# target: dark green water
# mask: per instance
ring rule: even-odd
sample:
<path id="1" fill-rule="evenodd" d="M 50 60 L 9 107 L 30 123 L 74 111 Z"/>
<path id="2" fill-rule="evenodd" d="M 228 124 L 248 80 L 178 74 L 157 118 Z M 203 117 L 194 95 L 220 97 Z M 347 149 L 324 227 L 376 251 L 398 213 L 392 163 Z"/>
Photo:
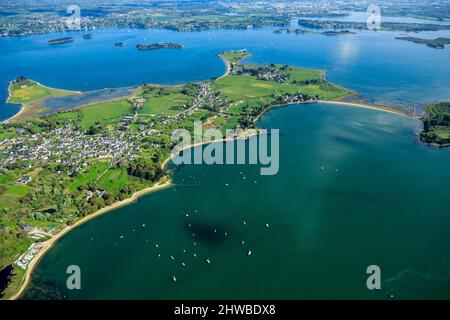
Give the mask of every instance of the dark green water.
<path id="1" fill-rule="evenodd" d="M 24 298 L 33 299 L 56 297 L 75 299 L 272 299 L 348 298 L 367 299 L 392 298 L 450 298 L 450 211 L 448 207 L 450 180 L 450 149 L 438 150 L 421 145 L 416 136 L 420 122 L 400 116 L 376 111 L 331 105 L 296 105 L 270 111 L 261 121 L 259 126 L 280 129 L 280 172 L 274 176 L 259 176 L 259 166 L 241 165 L 194 165 L 181 167 L 174 177 L 176 185 L 172 188 L 145 196 L 136 203 L 95 219 L 65 236 L 43 259 L 34 273 L 32 284 Z M 375 292 L 366 288 L 366 267 L 373 264 L 380 265 L 382 276 L 382 290 Z M 73 264 L 81 266 L 82 290 L 66 290 L 66 267 Z M 205 262 L 206 257 L 211 258 L 211 265 Z M 171 281 L 174 274 L 178 282 Z"/>

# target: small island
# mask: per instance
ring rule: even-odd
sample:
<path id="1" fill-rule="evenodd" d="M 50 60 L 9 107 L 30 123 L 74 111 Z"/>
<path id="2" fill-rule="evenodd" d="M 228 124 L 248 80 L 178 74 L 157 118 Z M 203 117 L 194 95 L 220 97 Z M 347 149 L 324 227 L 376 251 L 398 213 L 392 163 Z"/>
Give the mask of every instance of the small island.
<path id="1" fill-rule="evenodd" d="M 135 47 L 139 50 L 143 51 L 148 50 L 167 49 L 178 49 L 182 48 L 182 45 L 177 43 L 165 42 L 167 43 L 158 44 L 160 43 L 146 44 L 139 44 Z"/>
<path id="2" fill-rule="evenodd" d="M 446 45 L 450 45 L 450 38 L 445 38 L 427 39 L 414 37 L 410 37 L 404 36 L 406 37 L 396 37 L 395 39 L 407 41 L 412 42 L 418 44 L 423 44 L 429 47 L 437 49 L 444 49 Z"/>
<path id="3" fill-rule="evenodd" d="M 432 104 L 427 106 L 426 110 L 426 114 L 424 118 L 423 117 L 424 128 L 420 135 L 421 140 L 425 143 L 436 146 L 443 147 L 450 146 L 450 102 L 441 102 L 443 103 Z"/>
<path id="4" fill-rule="evenodd" d="M 49 44 L 51 45 L 60 44 L 72 42 L 74 41 L 74 38 L 70 37 L 62 37 L 64 38 L 60 38 L 49 40 L 48 43 Z"/>
<path id="5" fill-rule="evenodd" d="M 290 34 L 290 33 L 299 34 L 304 34 L 302 35 L 309 34 L 321 35 L 330 36 L 351 35 L 353 35 L 358 34 L 355 32 L 353 32 L 349 30 L 342 30 L 336 31 L 332 30 L 319 32 L 317 31 L 308 30 L 302 29 L 292 29 L 286 28 L 288 29 L 278 29 L 274 31 L 274 33 L 281 34 L 281 33 L 285 33 Z"/>

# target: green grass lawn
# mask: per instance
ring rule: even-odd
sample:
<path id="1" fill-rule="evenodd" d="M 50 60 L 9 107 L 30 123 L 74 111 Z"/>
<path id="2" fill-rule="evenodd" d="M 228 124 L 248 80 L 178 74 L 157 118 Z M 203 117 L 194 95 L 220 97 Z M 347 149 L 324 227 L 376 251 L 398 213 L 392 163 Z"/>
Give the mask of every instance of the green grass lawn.
<path id="1" fill-rule="evenodd" d="M 147 101 L 143 107 L 138 111 L 139 114 L 162 115 L 174 115 L 183 111 L 180 107 L 189 103 L 189 97 L 180 93 L 171 93 L 169 94 L 155 97 L 151 95 L 146 97 Z"/>
<path id="2" fill-rule="evenodd" d="M 314 69 L 294 68 L 290 68 L 287 73 L 290 75 L 290 81 L 295 81 L 318 80 L 322 80 L 323 78 L 323 72 L 322 70 Z"/>
<path id="3" fill-rule="evenodd" d="M 7 188 L 7 193 L 8 193 L 19 196 L 23 196 L 27 194 L 29 190 L 29 187 L 25 185 L 15 184 L 17 185 L 8 185 Z"/>
<path id="4" fill-rule="evenodd" d="M 88 172 L 80 172 L 80 173 L 68 187 L 69 191 L 75 191 L 79 186 L 84 185 L 88 185 L 96 181 L 100 175 L 104 173 L 109 166 L 109 160 L 105 160 L 103 161 L 99 161 L 96 163 L 90 166 L 85 170 Z"/>
<path id="5" fill-rule="evenodd" d="M 117 122 L 126 115 L 131 113 L 131 107 L 129 103 L 125 100 L 120 100 L 116 101 L 112 101 L 99 103 L 86 106 L 82 107 L 80 110 L 82 116 L 81 121 L 81 126 L 84 128 L 88 128 L 93 125 L 97 123 L 104 124 L 108 124 L 112 123 Z"/>
<path id="6" fill-rule="evenodd" d="M 258 80 L 253 76 L 244 76 L 230 75 L 223 78 L 216 80 L 213 84 L 213 89 L 220 92 L 222 94 L 233 101 L 241 100 L 244 98 L 251 98 L 268 96 L 278 89 L 281 91 L 280 84 L 270 81 L 266 81 Z M 286 83 L 285 87 L 289 87 L 290 85 Z"/>
<path id="7" fill-rule="evenodd" d="M 81 114 L 77 111 L 60 112 L 51 116 L 51 119 L 57 121 L 63 121 L 76 120 L 80 118 Z"/>
<path id="8" fill-rule="evenodd" d="M 116 194 L 126 186 L 129 181 L 129 177 L 125 169 L 111 169 L 99 180 L 98 185 L 101 188 L 111 193 Z"/>
<path id="9" fill-rule="evenodd" d="M 19 200 L 27 194 L 29 190 L 29 187 L 24 185 L 9 184 L 3 186 L 7 189 L 4 193 L 0 195 L 0 208 L 7 208 L 12 209 L 16 208 L 20 205 Z"/>
<path id="10" fill-rule="evenodd" d="M 4 129 L 0 131 L 0 141 L 7 139 L 8 139 L 15 136 L 16 134 L 14 129 L 12 128 L 8 128 L 10 129 Z"/>
<path id="11" fill-rule="evenodd" d="M 14 180 L 14 175 L 11 173 L 7 173 L 9 174 L 0 174 L 0 184 L 5 184 L 10 182 Z"/>

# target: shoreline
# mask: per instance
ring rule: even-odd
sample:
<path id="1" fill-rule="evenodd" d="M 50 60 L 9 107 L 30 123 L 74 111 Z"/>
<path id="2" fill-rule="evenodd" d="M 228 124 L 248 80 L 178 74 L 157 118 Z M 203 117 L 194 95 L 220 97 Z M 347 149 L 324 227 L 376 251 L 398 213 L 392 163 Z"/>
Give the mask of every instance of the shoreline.
<path id="1" fill-rule="evenodd" d="M 368 104 L 351 102 L 347 102 L 332 100 L 313 100 L 315 101 L 292 102 L 290 103 L 278 104 L 271 106 L 265 110 L 255 118 L 255 122 L 259 120 L 266 112 L 272 109 L 286 106 L 299 104 L 300 105 L 305 105 L 317 103 L 318 104 L 330 104 L 346 106 L 358 108 L 362 108 L 372 110 L 394 114 L 410 118 L 417 119 L 419 118 L 405 112 L 407 111 L 403 112 L 400 110 L 391 109 L 387 107 L 372 105 Z"/>
<path id="2" fill-rule="evenodd" d="M 164 171 L 167 167 L 167 166 L 172 159 L 178 155 L 183 151 L 193 148 L 209 144 L 217 143 L 222 142 L 220 143 L 237 140 L 246 139 L 253 136 L 257 134 L 258 133 L 254 133 L 250 134 L 246 131 L 243 131 L 243 135 L 238 137 L 231 137 L 219 139 L 215 140 L 198 142 L 196 143 L 187 145 L 183 147 L 175 153 L 171 152 L 169 156 L 164 161 L 161 166 L 161 167 Z M 253 130 L 258 131 L 258 128 Z"/>
<path id="3" fill-rule="evenodd" d="M 6 119 L 0 121 L 0 123 L 7 123 L 22 114 L 26 109 L 27 105 L 24 103 L 17 103 L 9 102 L 11 96 L 11 92 L 10 87 L 14 80 L 11 80 L 8 85 L 8 96 L 5 103 L 14 104 L 20 104 L 20 109 L 17 113 L 10 117 Z M 43 87 L 48 89 L 67 92 L 69 94 L 82 94 L 86 92 L 77 90 L 75 91 L 55 88 L 44 85 L 37 81 L 32 80 L 37 84 Z M 228 76 L 231 70 L 231 64 L 227 60 L 223 58 L 219 54 L 217 55 L 224 63 L 226 68 L 225 73 L 215 80 Z M 71 109 L 77 109 L 91 104 L 103 102 L 109 102 L 119 100 L 126 97 L 121 98 L 116 98 L 96 101 L 96 102 L 82 104 Z M 139 89 L 142 85 L 135 87 L 131 87 L 134 91 L 132 95 Z M 206 81 L 212 81 L 211 80 L 204 80 Z M 179 86 L 178 84 L 173 86 Z M 101 90 L 103 89 L 98 89 Z"/>
<path id="4" fill-rule="evenodd" d="M 152 186 L 133 193 L 129 198 L 122 200 L 111 205 L 100 209 L 84 217 L 70 226 L 66 226 L 48 240 L 42 243 L 44 246 L 30 262 L 26 269 L 18 290 L 9 300 L 16 300 L 22 296 L 29 284 L 34 270 L 44 255 L 64 236 L 81 225 L 101 215 L 132 203 L 139 199 L 142 196 L 171 186 L 171 180 L 157 182 Z M 368 104 L 360 103 L 337 101 L 327 101 L 317 100 L 313 101 L 280 104 L 271 106 L 266 109 L 254 119 L 255 123 L 268 111 L 273 108 L 283 107 L 294 104 L 311 104 L 311 103 L 343 105 L 381 111 L 409 117 L 413 116 L 404 112 L 378 106 L 373 106 Z M 184 146 L 175 152 L 171 152 L 161 165 L 161 169 L 165 170 L 172 159 L 183 151 L 200 146 L 213 143 L 224 142 L 242 139 L 246 139 L 258 133 L 258 128 L 256 128 L 256 133 L 249 134 L 249 131 L 244 131 L 243 134 L 237 137 L 227 137 L 220 139 L 209 141 L 202 141 Z M 226 68 L 225 73 L 217 79 L 225 77 L 231 72 L 231 63 L 218 55 L 218 57 L 224 61 Z M 26 104 L 21 103 L 21 110 L 13 116 L 1 122 L 6 122 L 20 115 L 26 109 Z M 40 86 L 54 90 L 65 91 L 69 94 L 81 94 L 81 91 L 71 91 L 58 89 L 45 86 L 35 81 Z M 8 86 L 8 97 L 7 102 L 8 104 L 11 96 L 10 86 L 14 80 L 13 79 Z"/>
<path id="5" fill-rule="evenodd" d="M 133 193 L 131 197 L 115 203 L 107 207 L 102 208 L 90 214 L 79 220 L 74 224 L 70 226 L 66 226 L 51 238 L 44 242 L 43 241 L 44 246 L 30 262 L 26 270 L 19 289 L 12 297 L 8 298 L 8 300 L 16 300 L 20 298 L 29 284 L 31 279 L 32 274 L 39 262 L 52 247 L 62 238 L 71 231 L 77 228 L 87 222 L 107 213 L 119 208 L 133 203 L 143 196 L 172 186 L 172 181 L 170 179 L 164 182 L 159 182 L 152 186 Z M 244 135 L 236 138 L 227 138 L 209 141 L 204 141 L 187 145 L 175 153 L 171 152 L 161 165 L 161 168 L 164 170 L 172 159 L 181 152 L 188 149 L 212 143 L 225 142 L 240 139 L 247 139 L 255 134 L 247 134 L 244 130 Z"/>
<path id="6" fill-rule="evenodd" d="M 111 205 L 100 209 L 91 214 L 88 215 L 79 220 L 74 224 L 70 226 L 68 225 L 61 230 L 53 237 L 42 243 L 44 246 L 32 260 L 27 267 L 25 274 L 19 289 L 9 300 L 15 300 L 19 299 L 29 285 L 32 274 L 39 262 L 52 247 L 56 243 L 63 237 L 71 231 L 77 228 L 85 223 L 98 217 L 104 214 L 137 201 L 140 197 L 157 191 L 163 189 L 168 188 L 172 185 L 171 180 L 168 180 L 163 182 L 159 182 L 152 186 L 133 193 L 131 197 L 128 198 L 115 203 Z"/>

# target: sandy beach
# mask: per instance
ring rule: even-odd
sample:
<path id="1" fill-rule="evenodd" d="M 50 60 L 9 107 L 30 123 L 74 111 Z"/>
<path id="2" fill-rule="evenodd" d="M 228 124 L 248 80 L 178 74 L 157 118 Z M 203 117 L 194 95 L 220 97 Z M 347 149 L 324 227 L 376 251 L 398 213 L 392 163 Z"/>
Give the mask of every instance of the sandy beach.
<path id="1" fill-rule="evenodd" d="M 221 76 L 216 79 L 220 79 L 227 76 L 230 72 L 231 70 L 231 66 L 229 62 L 225 59 L 221 57 L 220 56 L 219 54 L 218 56 L 221 60 L 222 58 L 222 60 L 225 64 L 226 65 L 226 69 L 225 73 Z"/>
<path id="2" fill-rule="evenodd" d="M 354 102 L 332 101 L 325 101 L 319 100 L 318 103 L 325 104 L 332 104 L 339 105 L 356 107 L 361 108 L 374 110 L 386 112 L 390 113 L 404 116 L 409 117 L 413 117 L 407 111 L 403 112 L 400 110 L 392 109 L 388 107 L 379 106 L 366 104 L 362 103 Z"/>

